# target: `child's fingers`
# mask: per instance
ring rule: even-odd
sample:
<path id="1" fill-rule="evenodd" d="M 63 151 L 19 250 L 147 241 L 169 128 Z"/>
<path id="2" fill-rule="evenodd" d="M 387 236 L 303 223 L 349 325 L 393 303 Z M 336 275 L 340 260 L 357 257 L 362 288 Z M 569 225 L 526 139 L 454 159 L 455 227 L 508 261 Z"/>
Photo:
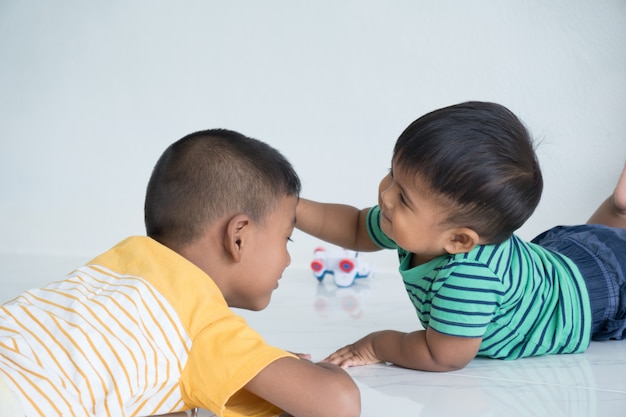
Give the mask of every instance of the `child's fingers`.
<path id="1" fill-rule="evenodd" d="M 340 364 L 338 363 L 347 357 L 351 356 L 351 351 L 350 346 L 346 346 L 336 351 L 323 360 L 326 362 L 331 362 L 329 363 Z"/>
<path id="2" fill-rule="evenodd" d="M 359 353 L 354 347 L 354 345 L 348 345 L 338 350 L 332 354 L 327 357 L 324 361 L 346 368 L 353 366 L 357 366 L 364 365 L 368 363 Z"/>

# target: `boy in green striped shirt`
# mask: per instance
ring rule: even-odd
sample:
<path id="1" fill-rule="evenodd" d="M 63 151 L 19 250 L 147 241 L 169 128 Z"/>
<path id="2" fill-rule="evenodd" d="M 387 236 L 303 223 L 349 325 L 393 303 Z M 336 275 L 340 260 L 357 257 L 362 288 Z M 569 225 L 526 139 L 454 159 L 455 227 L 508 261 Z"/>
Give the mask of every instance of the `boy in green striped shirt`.
<path id="1" fill-rule="evenodd" d="M 385 361 L 408 368 L 431 371 L 448 371 L 462 368 L 476 356 L 509 359 L 548 354 L 584 352 L 592 339 L 621 339 L 626 333 L 626 166 L 612 196 L 603 203 L 586 225 L 555 227 L 527 243 L 513 234 L 530 216 L 539 202 L 543 185 L 541 172 L 528 131 L 517 117 L 503 106 L 494 103 L 467 102 L 434 111 L 417 119 L 402 134 L 395 145 L 390 173 L 380 182 L 378 206 L 361 210 L 343 205 L 318 203 L 301 198 L 297 210 L 297 227 L 307 233 L 349 249 L 367 251 L 385 248 L 398 250 L 400 264 L 399 269 L 409 297 L 425 330 L 406 333 L 388 330 L 372 333 L 330 355 L 326 360 L 345 367 Z"/>

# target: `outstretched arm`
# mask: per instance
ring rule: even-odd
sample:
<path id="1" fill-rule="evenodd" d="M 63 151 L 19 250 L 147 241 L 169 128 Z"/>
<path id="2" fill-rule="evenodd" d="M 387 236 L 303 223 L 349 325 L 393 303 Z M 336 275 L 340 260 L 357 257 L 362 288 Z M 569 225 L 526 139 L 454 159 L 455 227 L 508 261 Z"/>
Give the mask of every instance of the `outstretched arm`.
<path id="1" fill-rule="evenodd" d="M 299 417 L 355 417 L 360 415 L 360 392 L 352 379 L 344 370 L 337 366 L 329 363 L 313 363 L 306 360 L 287 357 L 274 361 L 253 378 L 245 387 L 249 391 L 279 407 L 291 415 Z"/>
<path id="2" fill-rule="evenodd" d="M 463 369 L 476 355 L 482 339 L 448 336 L 429 328 L 428 330 L 422 330 L 409 333 L 387 330 L 372 333 L 356 342 L 343 348 L 332 354 L 325 360 L 343 367 L 355 366 L 381 362 L 388 362 L 407 368 L 426 371 L 441 372 Z"/>
<path id="3" fill-rule="evenodd" d="M 321 203 L 301 198 L 298 204 L 296 212 L 296 227 L 306 233 L 325 241 L 347 249 L 359 251 L 373 251 L 381 249 L 370 238 L 367 232 L 365 222 L 368 209 L 360 210 L 352 206 L 337 204 Z"/>

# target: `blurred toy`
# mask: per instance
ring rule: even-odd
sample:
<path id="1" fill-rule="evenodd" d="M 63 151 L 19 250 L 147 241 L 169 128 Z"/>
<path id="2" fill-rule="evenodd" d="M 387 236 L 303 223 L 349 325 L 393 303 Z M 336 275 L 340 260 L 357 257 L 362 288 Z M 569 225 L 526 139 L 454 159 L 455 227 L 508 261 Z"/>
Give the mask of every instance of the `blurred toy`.
<path id="1" fill-rule="evenodd" d="M 326 274 L 332 274 L 334 279 L 335 284 L 339 287 L 348 287 L 352 285 L 357 278 L 367 278 L 371 273 L 369 266 L 358 257 L 358 252 L 343 249 L 328 251 L 325 248 L 319 247 L 314 250 L 314 258 L 310 265 L 315 277 L 321 282 Z"/>

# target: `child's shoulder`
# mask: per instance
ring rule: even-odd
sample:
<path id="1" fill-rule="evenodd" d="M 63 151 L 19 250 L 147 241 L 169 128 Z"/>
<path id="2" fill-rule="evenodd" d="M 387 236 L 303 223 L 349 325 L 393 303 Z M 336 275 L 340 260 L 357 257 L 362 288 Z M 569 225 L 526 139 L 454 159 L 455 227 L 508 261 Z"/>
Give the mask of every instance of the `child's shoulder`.
<path id="1" fill-rule="evenodd" d="M 520 252 L 525 252 L 523 247 L 527 244 L 517 236 L 513 235 L 504 241 L 496 244 L 488 244 L 476 245 L 470 252 L 456 254 L 445 257 L 446 268 L 465 269 L 471 270 L 475 274 L 495 277 L 500 276 L 508 269 L 504 266 L 510 265 L 512 259 L 518 258 Z"/>
<path id="2" fill-rule="evenodd" d="M 501 242 L 493 244 L 478 244 L 469 252 L 455 255 L 456 257 L 461 258 L 477 260 L 482 260 L 496 255 L 496 254 L 509 251 L 516 247 L 523 246 L 527 243 L 516 235 L 512 235 L 508 238 Z"/>

